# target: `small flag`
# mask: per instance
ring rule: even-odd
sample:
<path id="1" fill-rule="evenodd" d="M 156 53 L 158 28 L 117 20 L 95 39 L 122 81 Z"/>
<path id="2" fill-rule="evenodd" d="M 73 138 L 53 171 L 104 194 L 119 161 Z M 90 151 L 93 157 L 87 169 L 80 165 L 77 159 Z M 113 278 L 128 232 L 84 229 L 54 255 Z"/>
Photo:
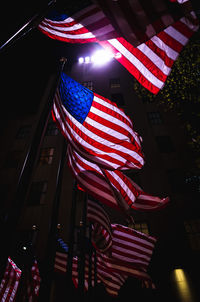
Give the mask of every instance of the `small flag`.
<path id="1" fill-rule="evenodd" d="M 0 301 L 11 302 L 15 301 L 21 275 L 22 272 L 17 266 L 11 259 L 9 256 L 5 272 L 2 280 L 0 286 Z"/>
<path id="2" fill-rule="evenodd" d="M 38 264 L 36 259 L 35 259 L 31 267 L 31 269 L 28 273 L 27 271 L 27 281 L 26 279 L 27 285 L 27 291 L 28 301 L 31 302 L 36 302 L 38 301 L 40 285 L 41 281 Z"/>

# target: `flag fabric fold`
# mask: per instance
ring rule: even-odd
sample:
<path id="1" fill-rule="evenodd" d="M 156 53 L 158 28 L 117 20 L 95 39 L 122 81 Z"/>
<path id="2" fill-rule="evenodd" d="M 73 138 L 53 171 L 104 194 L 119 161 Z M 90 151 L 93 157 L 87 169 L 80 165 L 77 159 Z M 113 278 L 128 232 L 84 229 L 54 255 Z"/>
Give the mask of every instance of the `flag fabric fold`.
<path id="1" fill-rule="evenodd" d="M 101 252 L 105 252 L 110 249 L 110 248 L 112 244 L 112 232 L 111 223 L 109 217 L 105 211 L 100 203 L 94 200 L 89 196 L 87 202 L 87 219 L 91 222 L 93 227 L 92 232 L 92 241 L 94 246 L 95 244 L 95 248 L 99 250 Z"/>
<path id="2" fill-rule="evenodd" d="M 61 82 L 56 94 L 53 109 L 53 117 L 62 133 L 75 150 L 85 158 L 105 168 L 112 169 L 141 169 L 144 164 L 144 156 L 141 149 L 141 143 L 139 135 L 133 129 L 132 123 L 130 119 L 122 110 L 118 108 L 116 104 L 105 98 L 94 93 L 78 83 L 62 72 L 61 78 Z"/>
<path id="3" fill-rule="evenodd" d="M 8 260 L 5 272 L 2 280 L 0 286 L 0 301 L 13 302 L 15 301 L 18 288 L 21 276 L 22 271 L 21 271 L 10 257 L 8 257 Z"/>
<path id="4" fill-rule="evenodd" d="M 112 2 L 112 5 L 121 5 L 120 11 L 123 15 L 125 9 L 125 16 L 123 17 L 117 14 L 114 23 L 110 21 L 100 8 L 94 5 L 90 6 L 81 10 L 74 16 L 56 20 L 52 20 L 45 18 L 38 27 L 40 31 L 52 38 L 70 43 L 80 43 L 97 42 L 111 54 L 120 63 L 146 88 L 153 93 L 156 94 L 163 88 L 166 80 L 171 71 L 172 66 L 178 57 L 182 49 L 188 42 L 191 37 L 199 28 L 199 23 L 190 3 L 190 1 L 178 1 L 176 6 L 182 8 L 182 12 L 177 19 L 171 11 L 169 14 L 163 6 L 163 2 L 159 1 L 154 4 L 149 5 L 147 0 L 146 2 L 140 0 L 130 4 L 127 0 L 119 3 Z M 115 29 L 117 21 L 122 22 L 125 27 L 117 25 L 118 33 Z M 113 13 L 115 11 L 110 8 L 107 12 Z M 126 33 L 129 33 L 129 40 L 126 39 Z M 157 14 L 151 14 L 152 8 Z M 141 27 L 146 27 L 142 31 L 138 31 Z M 138 14 L 136 19 L 134 14 Z M 100 3 L 105 1 L 99 0 Z M 118 34 L 123 31 L 122 35 Z M 136 42 L 136 46 L 132 40 Z M 130 9 L 127 9 L 127 4 Z M 143 9 L 140 9 L 142 5 Z M 157 18 L 154 20 L 150 19 Z"/>
<path id="5" fill-rule="evenodd" d="M 119 224 L 110 224 L 106 211 L 99 205 L 96 201 L 89 199 L 88 204 L 87 217 L 97 226 L 95 227 L 106 230 L 109 226 L 112 230 L 110 234 L 109 242 L 111 242 L 106 250 L 103 251 L 97 248 L 97 256 L 98 262 L 112 272 L 116 272 L 125 277 L 129 276 L 137 278 L 141 280 L 145 284 L 152 288 L 155 287 L 147 271 L 152 255 L 156 242 L 156 238 Z M 92 242 L 96 249 L 96 229 L 92 237 Z M 105 241 L 106 239 L 105 233 L 101 233 L 101 236 Z M 100 211 L 96 211 L 97 208 Z M 101 219 L 98 219 L 100 215 Z"/>
<path id="6" fill-rule="evenodd" d="M 169 202 L 169 198 L 160 198 L 149 194 L 144 192 L 138 185 L 131 180 L 128 176 L 124 175 L 122 171 L 116 170 L 101 169 L 99 166 L 87 160 L 82 157 L 76 152 L 73 149 L 69 144 L 67 151 L 68 159 L 68 164 L 73 174 L 79 185 L 82 189 L 86 191 L 94 198 L 107 205 L 108 206 L 123 212 L 128 213 L 130 208 L 137 210 L 149 211 L 153 210 L 157 210 L 163 208 Z"/>
<path id="7" fill-rule="evenodd" d="M 31 267 L 27 273 L 27 281 L 26 279 L 27 289 L 28 301 L 31 302 L 36 302 L 38 301 L 40 285 L 41 281 L 38 264 L 37 260 L 35 259 Z"/>

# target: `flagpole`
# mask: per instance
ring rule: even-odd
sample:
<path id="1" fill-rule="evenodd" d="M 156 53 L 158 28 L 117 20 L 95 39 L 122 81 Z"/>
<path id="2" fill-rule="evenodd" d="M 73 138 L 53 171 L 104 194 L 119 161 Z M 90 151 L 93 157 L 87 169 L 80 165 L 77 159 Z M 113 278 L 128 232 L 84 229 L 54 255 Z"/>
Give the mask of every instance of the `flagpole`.
<path id="1" fill-rule="evenodd" d="M 61 58 L 58 72 L 51 90 L 50 95 L 45 105 L 41 114 L 36 128 L 35 133 L 26 154 L 19 176 L 17 185 L 15 198 L 12 206 L 9 210 L 0 229 L 1 234 L 0 237 L 4 243 L 0 250 L 0 280 L 4 273 L 6 266 L 8 257 L 12 248 L 12 242 L 14 233 L 17 227 L 17 224 L 21 214 L 22 209 L 24 205 L 27 192 L 33 173 L 36 167 L 40 149 L 44 137 L 52 106 L 56 90 L 60 80 L 60 75 L 64 68 L 66 62 L 66 58 Z"/>
<path id="2" fill-rule="evenodd" d="M 82 217 L 82 221 L 80 223 L 80 243 L 79 245 L 81 249 L 80 252 L 79 270 L 78 275 L 78 289 L 80 296 L 80 300 L 82 300 L 84 295 L 84 290 L 85 272 L 85 260 L 86 242 L 86 226 L 87 208 L 87 193 L 85 193 L 84 200 Z"/>
<path id="3" fill-rule="evenodd" d="M 89 226 L 89 246 L 90 244 L 89 249 L 89 257 L 88 262 L 89 260 L 89 265 L 88 270 L 89 268 L 88 277 L 88 287 L 89 301 L 92 301 L 92 292 L 93 294 L 92 287 L 92 268 L 93 260 L 92 262 L 93 252 L 93 248 L 91 243 L 92 239 L 92 224 L 90 221 Z"/>
<path id="4" fill-rule="evenodd" d="M 56 0 L 51 0 L 47 5 L 47 6 L 43 11 L 42 9 L 41 13 L 36 14 L 26 23 L 14 34 L 2 45 L 0 47 L 0 51 L 4 50 L 5 48 L 10 46 L 15 42 L 28 33 L 33 29 L 38 26 L 38 25 L 42 19 L 51 7 L 52 5 L 56 3 Z M 31 23 L 32 25 L 28 30 L 23 33 L 24 29 L 25 30 Z"/>
<path id="5" fill-rule="evenodd" d="M 68 254 L 68 258 L 66 272 L 67 270 L 67 279 L 68 277 L 70 282 L 71 282 L 72 276 L 72 267 L 73 257 L 74 239 L 75 221 L 76 216 L 76 212 L 77 194 L 77 182 L 78 181 L 74 180 L 73 189 L 72 201 L 71 206 L 69 230 L 69 236 L 68 247 L 69 245 Z"/>
<path id="6" fill-rule="evenodd" d="M 55 193 L 53 203 L 52 210 L 52 214 L 50 222 L 50 227 L 48 235 L 48 239 L 47 243 L 46 252 L 43 269 L 43 275 L 40 292 L 40 301 L 49 301 L 50 299 L 52 280 L 53 282 L 54 269 L 54 265 L 56 252 L 57 232 L 58 219 L 60 202 L 61 198 L 61 194 L 63 175 L 66 157 L 67 144 L 64 137 L 63 138 L 63 142 L 62 151 L 57 172 L 57 177 L 55 189 Z"/>

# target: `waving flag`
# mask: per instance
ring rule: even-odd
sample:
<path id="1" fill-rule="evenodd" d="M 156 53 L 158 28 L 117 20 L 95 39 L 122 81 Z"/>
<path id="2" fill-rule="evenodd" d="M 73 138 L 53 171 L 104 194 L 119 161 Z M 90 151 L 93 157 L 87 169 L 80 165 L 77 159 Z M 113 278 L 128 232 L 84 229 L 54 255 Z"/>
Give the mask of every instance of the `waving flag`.
<path id="1" fill-rule="evenodd" d="M 157 210 L 165 206 L 169 202 L 169 198 L 160 198 L 146 193 L 136 184 L 128 177 L 124 175 L 122 171 L 116 170 L 101 169 L 99 166 L 85 159 L 76 152 L 74 151 L 72 147 L 68 145 L 68 151 L 67 149 L 68 159 L 68 163 L 71 170 L 79 185 L 92 196 L 99 201 L 107 205 L 120 211 L 127 212 L 128 214 L 130 208 L 137 210 L 149 211 L 153 210 Z"/>
<path id="2" fill-rule="evenodd" d="M 111 53 L 114 58 L 120 63 L 146 88 L 153 93 L 156 94 L 162 89 L 169 74 L 170 74 L 173 63 L 178 57 L 182 49 L 188 42 L 193 33 L 197 31 L 199 27 L 198 21 L 194 12 L 191 6 L 182 12 L 181 16 L 177 19 L 172 13 L 168 13 L 163 6 L 164 1 L 158 1 L 155 6 L 149 5 L 147 1 L 140 0 L 128 3 L 128 1 L 119 1 L 122 8 L 119 13 L 125 13 L 125 18 L 118 15 L 112 23 L 97 6 L 93 5 L 86 8 L 80 11 L 72 17 L 62 16 L 62 18 L 58 17 L 56 20 L 44 19 L 39 26 L 40 31 L 52 38 L 70 43 L 81 43 L 96 42 Z M 181 5 L 176 5 L 182 7 L 191 2 L 181 3 L 182 1 L 178 1 Z M 123 35 L 119 34 L 114 26 L 123 31 Z M 116 27 L 116 21 L 124 24 Z M 131 24 L 128 24 L 128 31 L 126 23 L 131 19 Z M 147 30 L 140 31 L 141 25 Z M 127 41 L 126 39 L 126 33 L 130 33 Z M 114 12 L 110 8 L 107 12 Z M 153 8 L 155 14 L 151 14 Z M 132 13 L 134 17 L 128 17 Z M 156 19 L 152 21 L 153 15 Z M 138 46 L 133 43 L 133 39 Z M 104 1 L 99 0 L 100 4 Z M 138 14 L 136 19 L 135 14 Z"/>
<path id="3" fill-rule="evenodd" d="M 109 269 L 100 259 L 96 259 L 95 255 L 93 253 L 91 260 L 91 276 L 92 286 L 95 287 L 95 278 L 97 281 L 97 283 L 102 283 L 109 295 L 117 296 L 119 291 L 121 287 L 124 283 L 127 278 L 125 275 L 121 276 L 118 272 L 114 272 Z M 62 252 L 56 252 L 55 263 L 54 268 L 55 272 L 64 274 L 66 272 L 68 256 L 65 250 Z M 78 257 L 74 256 L 72 263 L 72 280 L 76 288 L 78 285 Z M 85 265 L 84 286 L 86 292 L 88 290 L 89 278 L 89 257 L 90 256 L 86 255 L 85 260 Z"/>
<path id="4" fill-rule="evenodd" d="M 3 278 L 0 285 L 0 301 L 12 302 L 15 301 L 18 287 L 21 276 L 22 271 L 18 268 L 16 264 L 12 261 L 10 257 L 9 256 L 5 272 Z"/>
<path id="5" fill-rule="evenodd" d="M 87 203 L 87 218 L 91 223 L 92 221 L 93 229 L 92 234 L 93 238 L 92 239 L 94 245 L 95 243 L 95 247 L 100 251 L 103 252 L 107 251 L 110 247 L 112 243 L 112 231 L 110 219 L 100 203 L 94 200 L 90 197 L 89 196 Z"/>
<path id="6" fill-rule="evenodd" d="M 68 141 L 76 151 L 84 157 L 102 167 L 112 169 L 131 169 L 129 168 L 139 169 L 143 166 L 144 162 L 143 154 L 141 148 L 141 144 L 139 136 L 133 129 L 132 123 L 128 116 L 112 102 L 105 98 L 94 93 L 78 83 L 63 73 L 62 73 L 60 85 L 56 95 L 53 107 L 53 116 L 59 128 Z"/>
<path id="7" fill-rule="evenodd" d="M 38 265 L 37 260 L 35 259 L 31 267 L 31 269 L 28 273 L 27 271 L 27 281 L 26 279 L 27 287 L 27 293 L 29 301 L 30 302 L 36 302 L 38 301 L 40 285 L 41 281 Z"/>

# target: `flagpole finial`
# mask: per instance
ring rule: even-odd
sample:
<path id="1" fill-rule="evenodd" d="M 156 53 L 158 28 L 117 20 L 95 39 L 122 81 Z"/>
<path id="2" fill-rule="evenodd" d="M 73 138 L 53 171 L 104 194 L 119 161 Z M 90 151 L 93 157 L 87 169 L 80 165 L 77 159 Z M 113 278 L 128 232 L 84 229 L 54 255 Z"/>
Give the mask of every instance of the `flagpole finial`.
<path id="1" fill-rule="evenodd" d="M 61 57 L 60 60 L 60 62 L 66 63 L 67 62 L 67 58 L 63 57 Z"/>
<path id="2" fill-rule="evenodd" d="M 61 224 L 57 224 L 57 228 L 58 230 L 61 229 Z"/>

